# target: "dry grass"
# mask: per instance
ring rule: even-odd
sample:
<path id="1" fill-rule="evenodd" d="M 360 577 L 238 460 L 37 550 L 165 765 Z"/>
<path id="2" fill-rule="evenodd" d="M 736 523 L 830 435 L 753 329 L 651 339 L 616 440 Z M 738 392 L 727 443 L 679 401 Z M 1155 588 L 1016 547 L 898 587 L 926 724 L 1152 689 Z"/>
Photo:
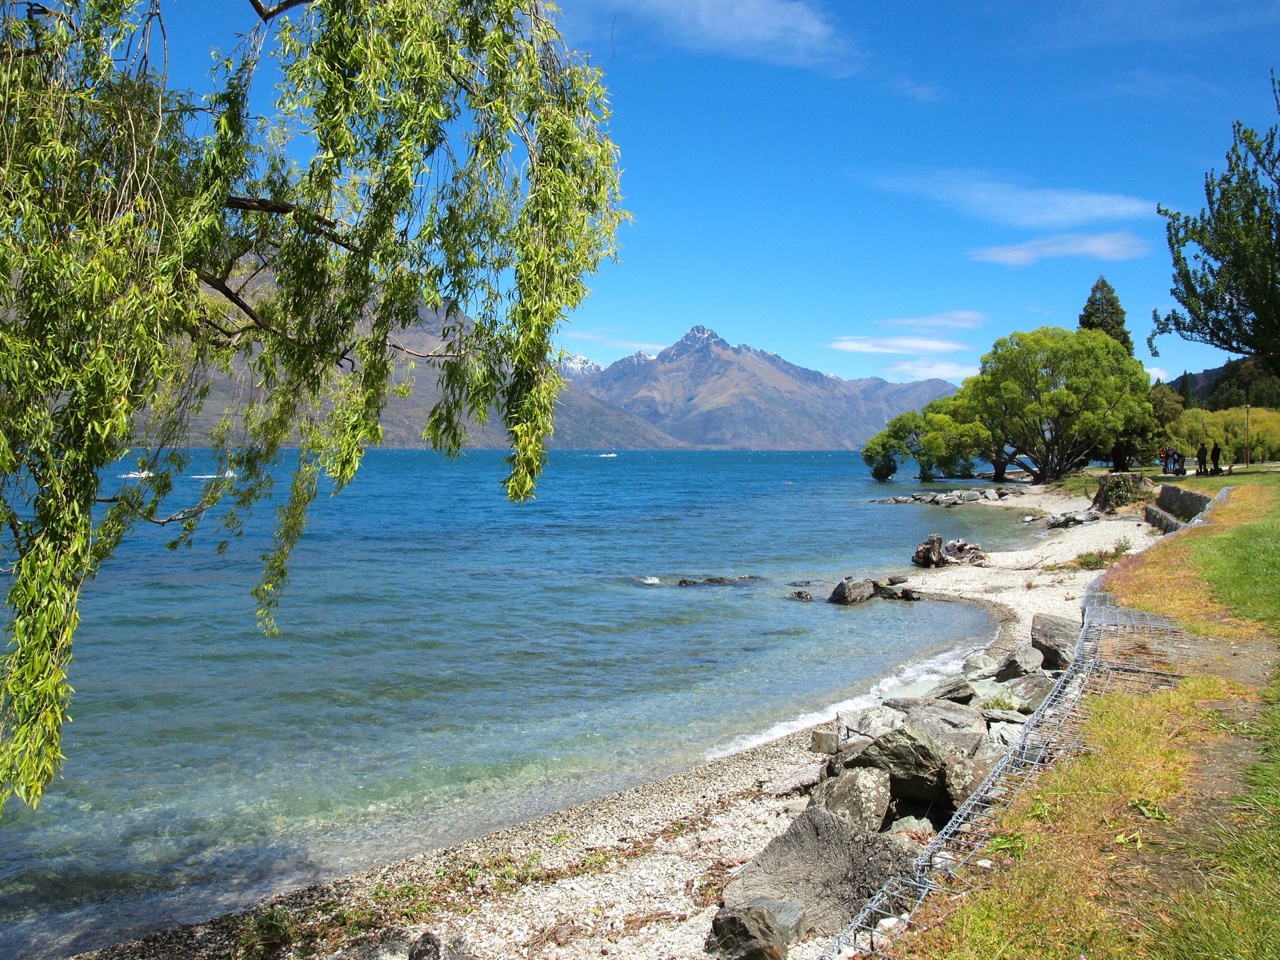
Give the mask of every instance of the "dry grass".
<path id="1" fill-rule="evenodd" d="M 1223 735 L 1204 703 L 1242 693 L 1217 677 L 1188 680 L 1177 690 L 1146 697 L 1108 696 L 1089 702 L 1085 735 L 1094 752 L 1049 771 L 1000 818 L 988 853 L 999 869 L 978 888 L 928 902 L 916 919 L 927 929 L 896 944 L 892 957 L 949 960 L 1037 957 L 1046 960 L 1104 960 L 1147 955 L 1130 917 L 1127 891 L 1142 882 L 1144 838 L 1154 820 L 1163 819 L 1165 806 L 1183 789 L 1192 746 Z"/>
<path id="2" fill-rule="evenodd" d="M 1254 638 L 1266 629 L 1260 624 L 1234 615 L 1228 605 L 1214 597 L 1214 586 L 1205 579 L 1204 563 L 1196 558 L 1196 541 L 1223 536 L 1225 532 L 1277 511 L 1278 495 L 1274 486 L 1238 486 L 1229 498 L 1215 507 L 1213 524 L 1188 529 L 1175 538 L 1166 538 L 1143 553 L 1119 561 L 1106 576 L 1102 584 L 1114 594 L 1119 603 L 1141 610 L 1173 616 L 1191 633 L 1231 640 Z"/>

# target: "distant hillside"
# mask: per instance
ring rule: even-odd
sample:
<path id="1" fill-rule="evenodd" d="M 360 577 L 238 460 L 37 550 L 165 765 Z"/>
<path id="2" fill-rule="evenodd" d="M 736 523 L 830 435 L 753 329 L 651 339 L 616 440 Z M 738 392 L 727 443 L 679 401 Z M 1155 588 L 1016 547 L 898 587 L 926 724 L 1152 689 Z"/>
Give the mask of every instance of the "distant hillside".
<path id="1" fill-rule="evenodd" d="M 567 358 L 560 366 L 567 383 L 557 402 L 555 428 L 549 446 L 559 449 L 661 449 L 684 448 L 781 449 L 857 449 L 895 415 L 954 392 L 955 386 L 939 379 L 896 385 L 877 378 L 848 381 L 789 363 L 776 355 L 743 345 L 733 346 L 700 325 L 655 357 L 640 352 L 603 369 L 582 357 Z M 439 398 L 435 373 L 419 362 L 411 397 L 390 399 L 383 417 L 384 447 L 425 447 L 421 434 L 432 406 Z M 244 373 L 213 382 L 204 414 L 192 426 L 193 435 L 206 436 L 224 411 L 248 386 Z M 418 353 L 428 353 L 440 346 L 437 318 L 424 315 L 422 327 L 396 335 L 401 345 Z M 470 447 L 504 448 L 507 439 L 499 421 L 471 429 Z"/>
<path id="2" fill-rule="evenodd" d="M 602 372 L 575 380 L 574 386 L 665 431 L 678 440 L 695 447 L 781 449 L 857 449 L 893 416 L 955 391 L 954 385 L 938 379 L 908 384 L 891 384 L 877 377 L 850 381 L 797 366 L 776 355 L 744 345 L 732 346 L 705 327 L 698 326 L 653 358 L 640 353 L 617 362 Z"/>

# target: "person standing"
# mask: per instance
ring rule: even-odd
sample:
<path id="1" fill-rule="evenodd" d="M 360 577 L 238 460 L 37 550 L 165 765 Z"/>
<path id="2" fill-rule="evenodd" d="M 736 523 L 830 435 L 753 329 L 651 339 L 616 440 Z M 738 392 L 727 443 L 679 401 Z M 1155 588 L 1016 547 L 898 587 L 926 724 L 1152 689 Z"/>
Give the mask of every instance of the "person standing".
<path id="1" fill-rule="evenodd" d="M 1221 450 L 1216 439 L 1210 454 L 1214 476 L 1220 473 L 1219 463 L 1221 455 Z"/>
<path id="2" fill-rule="evenodd" d="M 1208 452 L 1204 441 L 1202 441 L 1197 451 L 1197 475 L 1203 475 L 1207 473 L 1207 462 Z"/>

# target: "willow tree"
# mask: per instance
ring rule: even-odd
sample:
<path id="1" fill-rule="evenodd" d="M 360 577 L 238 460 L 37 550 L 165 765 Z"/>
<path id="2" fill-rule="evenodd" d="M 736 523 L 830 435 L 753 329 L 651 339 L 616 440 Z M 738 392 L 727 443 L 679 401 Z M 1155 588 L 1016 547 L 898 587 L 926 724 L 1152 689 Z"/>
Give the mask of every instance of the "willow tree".
<path id="1" fill-rule="evenodd" d="M 441 396 L 423 427 L 425 440 L 450 455 L 460 451 L 468 422 L 500 416 L 510 440 L 508 496 L 527 498 L 543 465 L 557 389 L 552 334 L 587 292 L 583 281 L 611 251 L 619 217 L 617 168 L 600 74 L 566 51 L 547 7 L 536 0 L 254 0 L 244 7 L 246 35 L 215 71 L 213 94 L 202 98 L 168 83 L 159 2 L 82 0 L 0 19 L 0 173 L 0 515 L 7 586 L 7 643 L 0 667 L 0 804 L 12 795 L 34 806 L 59 768 L 79 592 L 137 523 L 172 524 L 179 545 L 208 517 L 220 546 L 237 533 L 287 454 L 293 479 L 277 510 L 276 538 L 255 594 L 266 630 L 287 577 L 287 558 L 324 473 L 340 488 L 354 476 L 365 447 L 380 440 L 380 417 L 406 349 L 400 335 L 426 313 L 443 318 L 437 348 L 412 358 L 436 375 Z M 224 415 L 211 440 L 222 462 L 195 503 L 171 504 L 172 478 L 186 463 L 187 428 L 214 377 L 234 370 L 252 382 L 247 402 Z M 116 487 L 103 470 L 126 455 L 136 457 L 138 477 Z"/>

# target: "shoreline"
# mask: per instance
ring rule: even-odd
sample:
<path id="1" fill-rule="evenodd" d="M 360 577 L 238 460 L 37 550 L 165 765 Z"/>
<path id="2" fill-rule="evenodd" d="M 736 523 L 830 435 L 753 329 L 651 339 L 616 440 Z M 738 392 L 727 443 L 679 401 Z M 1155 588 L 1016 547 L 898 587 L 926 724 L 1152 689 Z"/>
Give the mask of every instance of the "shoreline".
<path id="1" fill-rule="evenodd" d="M 302 932 L 322 938 L 325 930 L 359 927 L 364 933 L 344 945 L 323 946 L 312 955 L 333 960 L 404 960 L 413 941 L 428 928 L 446 944 L 457 941 L 474 957 L 573 960 L 604 956 L 648 960 L 699 956 L 717 906 L 717 893 L 725 878 L 786 829 L 807 804 L 806 796 L 783 791 L 785 780 L 826 761 L 809 750 L 811 734 L 818 724 L 707 762 L 680 773 L 363 873 L 274 897 L 267 902 L 302 918 Z M 988 649 L 998 653 L 1028 635 L 1034 613 L 1078 617 L 1084 590 L 1100 571 L 1054 569 L 1082 553 L 1109 550 L 1127 538 L 1134 553 L 1157 541 L 1136 515 L 1122 516 L 1053 532 L 1025 550 L 988 554 L 985 567 L 962 565 L 911 572 L 907 583 L 931 600 L 978 603 L 1001 625 Z M 78 955 L 95 960 L 234 957 L 243 915 L 232 915 Z M 1013 504 L 986 502 L 965 506 L 1059 513 L 1085 508 L 1088 498 L 1070 497 L 1031 490 Z M 820 936 L 795 944 L 789 954 L 796 960 L 813 960 L 827 944 Z"/>

